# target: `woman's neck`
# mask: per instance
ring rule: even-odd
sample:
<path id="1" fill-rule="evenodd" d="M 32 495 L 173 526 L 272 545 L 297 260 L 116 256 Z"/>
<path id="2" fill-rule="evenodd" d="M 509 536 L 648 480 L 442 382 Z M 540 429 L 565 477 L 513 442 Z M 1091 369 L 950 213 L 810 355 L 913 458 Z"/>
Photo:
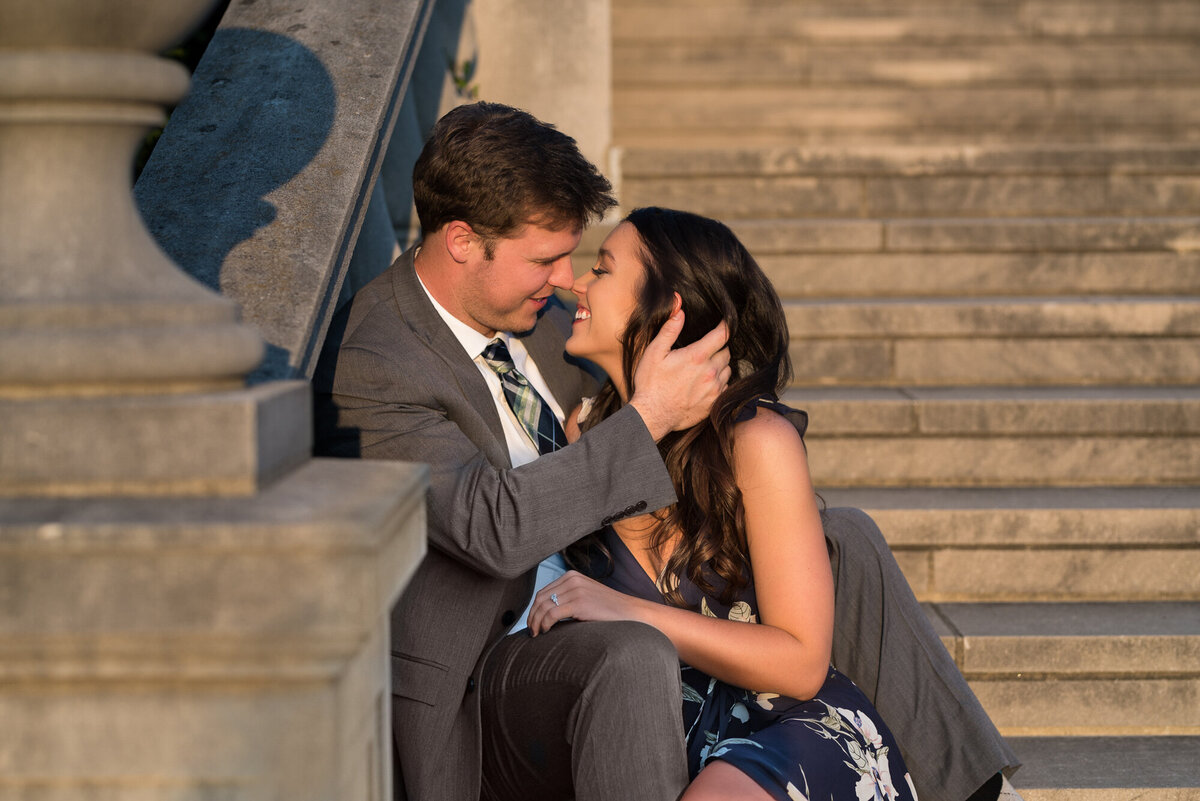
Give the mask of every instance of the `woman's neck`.
<path id="1" fill-rule="evenodd" d="M 678 532 L 673 534 L 656 549 L 651 542 L 651 535 L 656 529 L 659 521 L 654 514 L 647 514 L 636 517 L 628 518 L 612 523 L 612 528 L 642 568 L 657 586 L 663 568 L 679 540 Z"/>

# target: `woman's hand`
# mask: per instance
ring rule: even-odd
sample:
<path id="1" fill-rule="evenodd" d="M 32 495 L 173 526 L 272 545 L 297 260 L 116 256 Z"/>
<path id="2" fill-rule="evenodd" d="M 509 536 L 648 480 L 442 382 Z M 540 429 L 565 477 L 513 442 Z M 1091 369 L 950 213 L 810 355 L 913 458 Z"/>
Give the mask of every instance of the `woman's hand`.
<path id="1" fill-rule="evenodd" d="M 556 623 L 567 618 L 586 621 L 637 620 L 638 600 L 606 586 L 572 569 L 539 591 L 535 597 L 528 619 L 528 626 L 533 637 L 548 630 Z"/>

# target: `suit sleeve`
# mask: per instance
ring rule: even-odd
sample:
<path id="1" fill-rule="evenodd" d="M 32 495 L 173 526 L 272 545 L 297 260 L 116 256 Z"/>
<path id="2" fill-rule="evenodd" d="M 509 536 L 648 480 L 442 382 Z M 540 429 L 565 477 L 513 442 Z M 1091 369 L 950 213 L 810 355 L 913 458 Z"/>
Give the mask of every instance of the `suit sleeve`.
<path id="1" fill-rule="evenodd" d="M 628 406 L 585 434 L 578 442 L 513 470 L 494 466 L 463 429 L 484 425 L 478 412 L 467 404 L 456 384 L 439 370 L 402 372 L 402 365 L 385 353 L 352 346 L 340 349 L 336 376 L 327 397 L 317 394 L 317 415 L 328 419 L 339 434 L 317 438 L 335 443 L 322 448 L 332 455 L 429 463 L 432 480 L 427 498 L 429 545 L 481 573 L 507 578 L 523 574 L 547 556 L 616 519 L 658 509 L 675 502 L 674 489 L 655 444 L 636 409 Z"/>

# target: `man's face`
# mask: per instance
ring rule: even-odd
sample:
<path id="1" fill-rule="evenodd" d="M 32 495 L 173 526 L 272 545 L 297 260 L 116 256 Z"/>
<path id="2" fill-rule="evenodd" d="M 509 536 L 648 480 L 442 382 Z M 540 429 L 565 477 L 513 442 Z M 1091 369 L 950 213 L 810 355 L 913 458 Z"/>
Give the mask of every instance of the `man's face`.
<path id="1" fill-rule="evenodd" d="M 492 258 L 487 260 L 481 241 L 477 257 L 465 265 L 459 296 L 460 308 L 469 317 L 463 321 L 490 337 L 497 331 L 521 332 L 533 329 L 540 311 L 557 288 L 569 289 L 574 281 L 571 254 L 579 244 L 582 230 L 574 228 L 555 230 L 529 223 L 516 236 L 494 240 Z"/>

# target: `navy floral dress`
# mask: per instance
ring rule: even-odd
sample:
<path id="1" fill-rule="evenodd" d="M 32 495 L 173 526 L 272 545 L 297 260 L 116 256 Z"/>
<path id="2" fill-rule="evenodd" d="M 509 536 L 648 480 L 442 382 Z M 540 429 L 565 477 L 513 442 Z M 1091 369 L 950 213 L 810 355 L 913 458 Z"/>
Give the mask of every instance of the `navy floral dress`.
<path id="1" fill-rule="evenodd" d="M 804 701 L 772 693 L 747 690 L 717 680 L 692 667 L 681 664 L 683 711 L 690 775 L 693 779 L 710 760 L 721 759 L 739 768 L 779 801 L 916 801 L 916 794 L 894 739 L 869 700 L 854 683 L 831 666 L 825 682 L 815 698 Z M 613 557 L 602 561 L 606 569 L 590 571 L 603 583 L 626 594 L 664 604 L 663 596 L 616 533 L 609 527 L 599 537 Z M 680 587 L 686 601 L 698 605 L 701 614 L 757 625 L 756 600 L 752 581 L 729 608 L 702 594 L 689 582 Z"/>

